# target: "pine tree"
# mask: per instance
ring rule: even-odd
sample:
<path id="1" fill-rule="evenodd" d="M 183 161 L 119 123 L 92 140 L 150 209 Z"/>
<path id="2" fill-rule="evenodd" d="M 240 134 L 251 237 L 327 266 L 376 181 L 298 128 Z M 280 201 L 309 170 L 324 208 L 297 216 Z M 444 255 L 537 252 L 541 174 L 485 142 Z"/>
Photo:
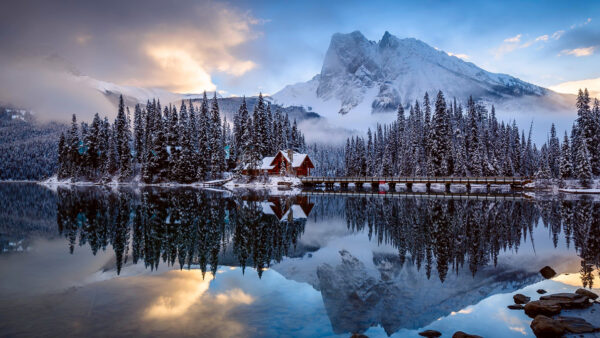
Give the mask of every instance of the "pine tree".
<path id="1" fill-rule="evenodd" d="M 115 141 L 116 145 L 118 160 L 118 169 L 120 173 L 120 180 L 124 180 L 131 176 L 132 172 L 131 163 L 132 165 L 132 158 L 130 146 L 131 140 L 131 135 L 130 126 L 127 122 L 127 118 L 125 114 L 124 103 L 122 95 L 121 94 L 119 102 L 119 109 L 115 123 L 116 129 Z"/>
<path id="2" fill-rule="evenodd" d="M 80 144 L 78 126 L 76 116 L 77 115 L 73 114 L 71 127 L 67 141 L 67 149 L 69 154 L 68 158 L 69 168 L 69 175 L 73 178 L 77 178 L 79 173 L 79 169 L 80 161 L 79 162 L 80 154 L 79 152 L 80 148 Z"/>
<path id="3" fill-rule="evenodd" d="M 218 178 L 225 169 L 225 157 L 223 144 L 221 144 L 222 140 L 221 133 L 221 121 L 219 108 L 216 95 L 216 91 L 211 103 L 211 139 L 211 174 L 213 178 Z"/>
<path id="4" fill-rule="evenodd" d="M 578 146 L 575 161 L 574 172 L 577 179 L 578 177 L 580 184 L 584 187 L 590 187 L 592 182 L 592 170 L 589 152 L 587 148 L 588 141 L 584 138 L 579 142 Z"/>
<path id="5" fill-rule="evenodd" d="M 561 180 L 569 179 L 569 178 L 573 177 L 573 168 L 572 163 L 571 150 L 569 144 L 569 139 L 566 132 L 565 133 L 562 146 L 560 161 L 560 176 Z"/>
<path id="6" fill-rule="evenodd" d="M 209 105 L 206 92 L 204 92 L 199 114 L 198 133 L 199 143 L 197 164 L 198 168 L 197 173 L 198 179 L 203 180 L 206 178 L 210 170 L 211 162 L 211 139 L 212 135 L 211 122 L 211 117 L 209 113 Z"/>
<path id="7" fill-rule="evenodd" d="M 559 177 L 560 167 L 560 143 L 556 134 L 556 130 L 554 122 L 551 127 L 548 152 L 549 158 L 548 157 L 550 169 L 553 177 Z"/>
<path id="8" fill-rule="evenodd" d="M 439 90 L 435 105 L 435 111 L 431 125 L 429 148 L 430 153 L 428 159 L 428 172 L 434 176 L 445 176 L 449 174 L 449 170 L 448 161 L 451 149 L 449 141 L 452 137 L 449 128 L 446 109 L 446 105 L 443 93 Z"/>
<path id="9" fill-rule="evenodd" d="M 68 147 L 65 136 L 63 131 L 59 139 L 58 146 L 58 167 L 57 178 L 62 179 L 69 177 L 68 160 Z"/>
<path id="10" fill-rule="evenodd" d="M 133 131 L 134 139 L 134 144 L 135 160 L 138 164 L 142 163 L 143 159 L 144 149 L 144 125 L 143 121 L 144 117 L 143 115 L 141 106 L 137 103 L 134 110 L 134 118 L 133 125 L 134 133 Z"/>

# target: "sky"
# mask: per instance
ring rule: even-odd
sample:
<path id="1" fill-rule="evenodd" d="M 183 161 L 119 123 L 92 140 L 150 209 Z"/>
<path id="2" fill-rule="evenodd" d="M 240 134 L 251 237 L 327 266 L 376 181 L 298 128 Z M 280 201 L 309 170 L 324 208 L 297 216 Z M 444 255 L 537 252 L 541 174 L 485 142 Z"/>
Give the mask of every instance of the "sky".
<path id="1" fill-rule="evenodd" d="M 359 30 L 369 39 L 378 41 L 386 30 L 400 38 L 413 37 L 493 72 L 506 73 L 558 91 L 570 93 L 583 86 L 588 87 L 594 96 L 600 93 L 600 1 L 417 1 L 250 1 L 116 1 L 84 1 L 6 0 L 0 4 L 0 104 L 30 104 L 53 114 L 84 108 L 93 104 L 100 110 L 105 103 L 91 89 L 81 85 L 80 78 L 91 78 L 120 85 L 157 88 L 180 93 L 194 93 L 217 90 L 223 95 L 255 95 L 259 92 L 272 94 L 289 84 L 308 80 L 319 73 L 332 33 Z"/>

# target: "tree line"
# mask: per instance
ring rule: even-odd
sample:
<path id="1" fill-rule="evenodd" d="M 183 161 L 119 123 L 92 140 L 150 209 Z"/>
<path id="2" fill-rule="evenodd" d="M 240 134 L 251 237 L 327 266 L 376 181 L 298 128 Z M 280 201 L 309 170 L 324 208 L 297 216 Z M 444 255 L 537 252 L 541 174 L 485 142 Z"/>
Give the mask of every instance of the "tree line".
<path id="1" fill-rule="evenodd" d="M 129 181 L 135 179 L 148 183 L 176 182 L 187 183 L 220 178 L 225 171 L 239 169 L 244 166 L 257 167 L 265 156 L 274 155 L 277 150 L 290 148 L 298 151 L 305 148 L 304 136 L 298 129 L 296 121 L 290 123 L 289 117 L 278 110 L 273 114 L 270 103 L 266 103 L 261 94 L 251 116 L 248 111 L 245 99 L 234 116 L 233 128 L 226 118 L 222 119 L 216 95 L 209 101 L 205 92 L 199 107 L 195 107 L 192 101 L 182 101 L 179 111 L 173 104 L 162 108 L 159 100 L 148 101 L 145 107 L 136 103 L 132 119 L 129 109 L 120 96 L 117 116 L 111 125 L 107 117 L 102 120 L 97 113 L 90 124 L 83 122 L 79 125 L 74 114 L 70 130 L 66 133 L 61 134 L 58 144 L 58 179 L 66 179 L 100 181 L 109 181 L 116 178 L 120 181 Z"/>
<path id="2" fill-rule="evenodd" d="M 579 92 L 577 100 L 577 117 L 570 138 L 566 133 L 562 146 L 556 135 L 556 127 L 552 125 L 548 141 L 539 149 L 531 140 L 531 126 L 527 135 L 514 123 L 506 124 L 497 120 L 494 106 L 489 110 L 483 105 L 469 98 L 465 109 L 455 100 L 448 104 L 442 91 L 438 92 L 433 109 L 427 92 L 421 102 L 417 101 L 411 106 L 407 117 L 403 106 L 398 107 L 397 118 L 392 124 L 378 125 L 375 131 L 368 130 L 366 139 L 360 136 L 347 139 L 344 160 L 345 174 L 349 176 L 481 176 L 534 176 L 539 178 L 578 179 L 582 185 L 589 186 L 593 175 L 600 175 L 600 112 L 598 100 L 590 107 L 591 101 L 587 89 Z"/>

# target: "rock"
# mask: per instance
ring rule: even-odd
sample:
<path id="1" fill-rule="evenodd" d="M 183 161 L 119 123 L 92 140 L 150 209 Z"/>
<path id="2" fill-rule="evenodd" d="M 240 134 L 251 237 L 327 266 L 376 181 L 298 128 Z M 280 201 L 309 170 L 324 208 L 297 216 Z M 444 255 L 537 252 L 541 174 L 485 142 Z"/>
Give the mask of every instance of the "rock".
<path id="1" fill-rule="evenodd" d="M 539 294 L 543 294 L 547 293 L 547 291 L 543 289 L 538 289 L 537 292 Z"/>
<path id="2" fill-rule="evenodd" d="M 562 324 L 558 321 L 543 315 L 537 315 L 531 323 L 530 326 L 537 338 L 538 337 L 561 337 L 565 333 L 565 329 Z"/>
<path id="3" fill-rule="evenodd" d="M 534 301 L 527 303 L 524 307 L 525 312 L 529 317 L 534 318 L 539 315 L 549 316 L 558 315 L 561 311 L 561 306 L 553 301 L 541 300 Z"/>
<path id="4" fill-rule="evenodd" d="M 576 317 L 559 316 L 554 319 L 559 322 L 565 330 L 571 333 L 590 333 L 595 331 L 595 327 L 584 319 Z"/>
<path id="5" fill-rule="evenodd" d="M 441 332 L 434 330 L 427 330 L 419 333 L 420 336 L 429 337 L 439 337 L 442 335 Z"/>
<path id="6" fill-rule="evenodd" d="M 539 271 L 540 273 L 544 278 L 549 279 L 555 276 L 556 274 L 556 273 L 551 267 L 547 266 L 545 266 Z"/>
<path id="7" fill-rule="evenodd" d="M 481 336 L 468 334 L 461 331 L 458 331 L 453 334 L 452 338 L 482 338 Z"/>
<path id="8" fill-rule="evenodd" d="M 575 293 L 581 295 L 586 296 L 591 299 L 596 300 L 599 296 L 595 293 L 585 289 L 579 288 L 579 289 L 575 291 Z"/>
<path id="9" fill-rule="evenodd" d="M 506 306 L 510 309 L 515 310 L 523 310 L 524 308 L 524 306 L 520 304 L 512 304 L 514 305 L 510 305 Z"/>
<path id="10" fill-rule="evenodd" d="M 525 304 L 529 302 L 530 301 L 530 297 L 528 297 L 522 294 L 517 294 L 513 296 L 514 302 L 517 304 Z"/>
<path id="11" fill-rule="evenodd" d="M 369 337 L 363 334 L 355 333 L 350 337 L 353 338 L 369 338 Z"/>
<path id="12" fill-rule="evenodd" d="M 587 296 L 574 293 L 558 293 L 540 297 L 540 301 L 548 301 L 561 306 L 561 308 L 566 309 L 572 309 L 576 308 L 579 309 L 587 307 L 591 305 Z"/>

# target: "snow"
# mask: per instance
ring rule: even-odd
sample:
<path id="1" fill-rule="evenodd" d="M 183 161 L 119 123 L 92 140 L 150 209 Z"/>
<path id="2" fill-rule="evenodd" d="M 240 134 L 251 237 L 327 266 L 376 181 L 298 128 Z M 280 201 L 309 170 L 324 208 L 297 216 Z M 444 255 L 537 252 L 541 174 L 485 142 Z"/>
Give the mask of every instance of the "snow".
<path id="1" fill-rule="evenodd" d="M 510 108 L 513 114 L 525 113 L 529 120 L 531 111 L 540 111 L 541 101 L 551 100 L 553 104 L 545 105 L 544 110 L 564 112 L 565 105 L 555 105 L 556 101 L 560 101 L 562 96 L 544 88 L 520 80 L 508 75 L 488 72 L 471 63 L 450 55 L 413 38 L 400 39 L 386 32 L 379 42 L 369 41 L 359 31 L 347 34 L 334 34 L 325 56 L 321 72 L 308 81 L 287 86 L 272 96 L 274 103 L 286 106 L 302 106 L 317 113 L 326 118 L 334 125 L 353 129 L 364 130 L 377 122 L 384 123 L 396 114 L 373 114 L 380 112 L 395 112 L 399 102 L 405 105 L 412 104 L 417 99 L 421 100 L 426 90 L 433 98 L 438 90 L 443 90 L 448 99 L 455 97 L 459 100 L 466 100 L 470 95 L 496 105 L 499 113 Z"/>
<path id="2" fill-rule="evenodd" d="M 567 193 L 584 194 L 600 194 L 600 189 L 573 189 L 559 188 L 558 191 Z"/>

